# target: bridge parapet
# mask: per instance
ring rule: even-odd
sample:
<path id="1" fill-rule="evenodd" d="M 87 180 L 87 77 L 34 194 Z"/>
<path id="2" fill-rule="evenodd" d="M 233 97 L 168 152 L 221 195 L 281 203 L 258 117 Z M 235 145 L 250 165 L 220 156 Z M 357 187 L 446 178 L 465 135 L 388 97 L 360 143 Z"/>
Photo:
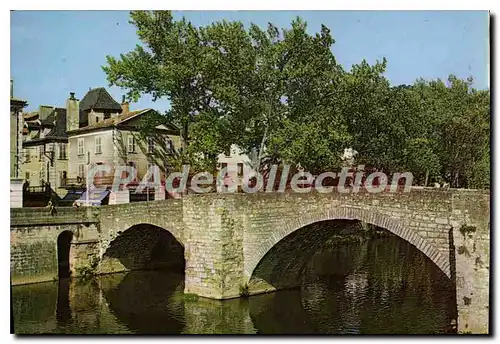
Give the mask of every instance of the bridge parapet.
<path id="1" fill-rule="evenodd" d="M 57 208 L 53 214 L 49 208 L 11 208 L 10 213 L 11 223 L 11 227 L 30 226 L 59 225 L 70 224 L 82 224 L 99 223 L 99 210 L 93 207 L 71 208 L 67 208 Z"/>

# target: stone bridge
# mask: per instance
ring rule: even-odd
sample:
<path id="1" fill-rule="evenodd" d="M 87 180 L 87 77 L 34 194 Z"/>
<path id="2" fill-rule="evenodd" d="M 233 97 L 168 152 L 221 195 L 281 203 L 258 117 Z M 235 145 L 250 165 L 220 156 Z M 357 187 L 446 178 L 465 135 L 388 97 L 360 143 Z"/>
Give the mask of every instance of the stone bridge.
<path id="1" fill-rule="evenodd" d="M 93 270 L 102 273 L 161 267 L 172 264 L 185 270 L 185 292 L 215 299 L 226 299 L 240 296 L 242 288 L 248 287 L 250 295 L 300 285 L 301 272 L 306 261 L 333 233 L 332 227 L 321 224 L 356 220 L 386 229 L 413 245 L 430 259 L 456 286 L 459 331 L 481 333 L 488 332 L 489 310 L 490 224 L 490 191 L 469 190 L 415 189 L 408 193 L 348 194 L 293 193 L 211 194 L 187 196 L 181 199 L 84 208 L 60 208 L 52 216 L 47 209 L 11 209 L 11 279 L 13 284 L 23 284 L 57 279 L 61 261 L 58 246 L 62 233 L 71 233 L 69 253 L 69 268 L 74 276 Z M 148 265 L 153 261 L 157 266 Z"/>

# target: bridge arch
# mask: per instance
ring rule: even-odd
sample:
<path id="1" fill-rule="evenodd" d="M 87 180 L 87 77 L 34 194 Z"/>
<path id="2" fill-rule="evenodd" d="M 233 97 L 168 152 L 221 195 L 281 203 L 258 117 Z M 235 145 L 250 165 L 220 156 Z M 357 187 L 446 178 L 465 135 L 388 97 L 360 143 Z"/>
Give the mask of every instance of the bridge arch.
<path id="1" fill-rule="evenodd" d="M 70 265 L 71 257 L 70 259 L 71 253 L 71 244 L 73 240 L 74 235 L 73 231 L 69 230 L 63 230 L 57 237 L 57 250 L 58 272 L 58 278 L 65 278 L 70 277 L 71 273 L 71 263 Z"/>
<path id="2" fill-rule="evenodd" d="M 358 221 L 370 224 L 385 229 L 406 241 L 414 246 L 433 262 L 449 279 L 450 277 L 450 264 L 448 258 L 430 242 L 411 229 L 401 220 L 380 213 L 375 210 L 371 210 L 356 208 L 339 207 L 334 209 L 327 209 L 322 212 L 314 212 L 296 217 L 282 218 L 279 222 L 274 224 L 275 230 L 272 231 L 272 235 L 260 245 L 256 252 L 248 261 L 245 268 L 245 274 L 251 283 L 256 274 L 256 270 L 261 262 L 269 252 L 279 244 L 282 240 L 303 228 L 313 224 L 328 221 L 343 220 Z"/>
<path id="3" fill-rule="evenodd" d="M 173 232 L 159 226 L 150 223 L 140 222 L 132 225 L 125 225 L 122 230 L 117 231 L 112 234 L 101 252 L 100 273 L 107 273 L 137 270 L 157 270 L 172 269 L 179 272 L 184 272 L 185 263 L 184 250 L 184 245 Z"/>

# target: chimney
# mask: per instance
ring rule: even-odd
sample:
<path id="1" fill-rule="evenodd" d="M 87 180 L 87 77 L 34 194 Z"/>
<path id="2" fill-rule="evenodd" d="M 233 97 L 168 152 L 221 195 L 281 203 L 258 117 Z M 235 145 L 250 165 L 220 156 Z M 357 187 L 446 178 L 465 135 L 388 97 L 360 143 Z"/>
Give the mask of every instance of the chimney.
<path id="1" fill-rule="evenodd" d="M 79 100 L 75 98 L 75 93 L 70 91 L 70 95 L 66 103 L 66 130 L 69 131 L 75 130 L 79 128 Z"/>
<path id="2" fill-rule="evenodd" d="M 122 102 L 121 106 L 122 110 L 122 114 L 128 114 L 129 112 L 129 103 L 126 101 L 125 96 L 124 94 L 122 97 Z"/>

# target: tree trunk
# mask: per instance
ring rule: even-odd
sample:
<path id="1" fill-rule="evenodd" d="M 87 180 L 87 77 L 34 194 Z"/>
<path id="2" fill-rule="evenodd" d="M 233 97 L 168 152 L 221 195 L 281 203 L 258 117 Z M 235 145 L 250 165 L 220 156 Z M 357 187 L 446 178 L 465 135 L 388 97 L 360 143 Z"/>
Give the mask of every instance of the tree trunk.
<path id="1" fill-rule="evenodd" d="M 188 134 L 188 123 L 186 122 L 184 123 L 183 123 L 181 131 L 181 143 L 182 151 L 185 152 L 187 148 Z"/>
<path id="2" fill-rule="evenodd" d="M 267 134 L 269 125 L 267 123 L 266 125 L 263 137 L 262 138 L 259 150 L 258 155 L 256 167 L 256 171 L 259 172 L 260 172 L 260 168 L 262 156 L 263 151 L 266 138 L 267 138 Z"/>
<path id="3" fill-rule="evenodd" d="M 424 187 L 427 187 L 428 184 L 429 170 L 426 170 L 425 179 Z"/>

